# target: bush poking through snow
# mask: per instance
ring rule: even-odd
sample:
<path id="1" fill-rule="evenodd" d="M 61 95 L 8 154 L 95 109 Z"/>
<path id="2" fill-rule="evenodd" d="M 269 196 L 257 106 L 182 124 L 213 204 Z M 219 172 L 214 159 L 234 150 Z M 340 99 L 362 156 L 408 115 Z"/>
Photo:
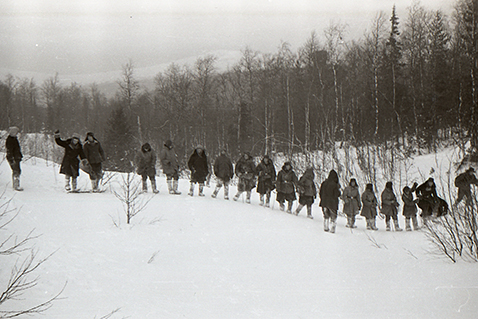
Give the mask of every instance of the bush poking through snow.
<path id="1" fill-rule="evenodd" d="M 49 259 L 50 255 L 42 259 L 38 259 L 38 251 L 27 245 L 32 241 L 40 236 L 33 236 L 33 230 L 25 236 L 20 238 L 14 234 L 9 234 L 5 232 L 6 228 L 18 215 L 18 210 L 10 208 L 11 199 L 5 200 L 4 193 L 0 195 L 0 235 L 6 235 L 0 239 L 0 260 L 14 256 L 18 257 L 11 268 L 9 279 L 3 277 L 0 281 L 0 318 L 11 318 L 18 317 L 22 315 L 31 315 L 43 313 L 50 308 L 55 300 L 57 300 L 62 293 L 67 284 L 57 294 L 43 302 L 29 306 L 25 306 L 21 307 L 16 310 L 4 310 L 5 308 L 14 309 L 14 301 L 35 287 L 38 283 L 38 268 L 44 264 Z M 13 261 L 9 259 L 0 262 L 3 266 Z"/>
<path id="2" fill-rule="evenodd" d="M 136 177 L 134 173 L 127 172 L 129 173 L 122 174 L 122 180 L 120 186 L 120 191 L 114 191 L 115 196 L 122 202 L 127 224 L 131 224 L 131 219 L 145 209 L 152 197 L 146 198 L 142 197 L 142 184 L 140 179 Z"/>
<path id="3" fill-rule="evenodd" d="M 472 205 L 466 205 L 452 208 L 449 214 L 433 222 L 429 222 L 425 224 L 427 236 L 440 252 L 444 254 L 455 263 L 458 257 L 468 260 L 478 262 L 478 214 L 476 202 L 474 200 Z"/>
<path id="4" fill-rule="evenodd" d="M 476 194 L 473 193 L 471 205 L 465 204 L 464 201 L 458 205 L 451 205 L 450 209 L 448 214 L 433 221 L 425 223 L 426 235 L 441 253 L 445 255 L 455 263 L 458 257 L 467 260 L 478 262 L 478 211 L 477 207 Z M 440 178 L 441 189 L 441 193 L 446 194 L 450 201 L 457 196 L 454 190 L 451 171 L 451 166 L 446 173 L 447 179 Z"/>

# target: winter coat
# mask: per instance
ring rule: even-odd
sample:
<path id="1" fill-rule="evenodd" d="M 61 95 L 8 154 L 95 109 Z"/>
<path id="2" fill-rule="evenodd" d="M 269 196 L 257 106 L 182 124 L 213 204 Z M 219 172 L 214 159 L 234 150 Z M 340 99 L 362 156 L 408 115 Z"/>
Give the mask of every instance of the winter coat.
<path id="1" fill-rule="evenodd" d="M 338 176 L 334 169 L 329 174 L 328 178 L 322 183 L 319 191 L 321 200 L 319 206 L 328 208 L 334 211 L 338 211 L 339 198 L 341 194 L 340 190 L 340 186 Z"/>
<path id="2" fill-rule="evenodd" d="M 315 198 L 316 198 L 317 194 L 316 186 L 314 180 L 314 174 L 312 169 L 307 169 L 306 171 L 301 177 L 297 184 L 297 189 L 298 193 L 302 196 L 309 196 Z"/>
<path id="3" fill-rule="evenodd" d="M 146 176 L 151 177 L 156 175 L 156 171 L 155 167 L 156 163 L 156 156 L 155 151 L 151 149 L 148 151 L 144 150 L 144 144 L 140 151 L 138 151 L 135 157 L 136 173 L 142 176 Z"/>
<path id="4" fill-rule="evenodd" d="M 6 139 L 5 148 L 6 146 L 6 157 L 7 161 L 11 163 L 15 162 L 19 162 L 22 160 L 23 156 L 21 152 L 21 150 L 19 142 L 16 136 L 11 136 L 9 135 Z"/>
<path id="5" fill-rule="evenodd" d="M 382 203 L 381 213 L 388 216 L 396 216 L 397 214 L 397 208 L 399 205 L 397 201 L 396 197 L 392 189 L 388 188 L 385 188 L 381 195 L 381 205 Z"/>
<path id="6" fill-rule="evenodd" d="M 86 157 L 86 158 L 90 164 L 97 164 L 102 163 L 105 159 L 105 155 L 100 143 L 96 140 L 92 141 L 94 142 L 87 141 L 83 146 L 83 150 Z"/>
<path id="7" fill-rule="evenodd" d="M 361 212 L 361 216 L 363 216 L 367 219 L 372 219 L 376 217 L 377 213 L 376 208 L 378 205 L 377 199 L 373 191 L 366 189 L 363 193 L 361 197 L 362 204 L 363 204 Z"/>
<path id="8" fill-rule="evenodd" d="M 250 179 L 254 178 L 255 174 L 255 165 L 252 157 L 250 157 L 246 160 L 244 156 L 243 155 L 236 164 L 235 169 L 235 174 L 240 178 L 245 178 Z"/>
<path id="9" fill-rule="evenodd" d="M 295 172 L 291 169 L 287 169 L 285 164 L 279 173 L 278 173 L 276 185 L 278 194 L 279 193 L 290 194 L 294 194 L 295 192 L 295 188 L 298 182 L 297 176 L 296 176 Z"/>
<path id="10" fill-rule="evenodd" d="M 342 196 L 343 201 L 344 201 L 343 211 L 346 215 L 350 216 L 358 214 L 359 211 L 361 207 L 361 203 L 359 191 L 358 186 L 352 186 L 348 185 L 344 190 Z"/>
<path id="11" fill-rule="evenodd" d="M 437 203 L 437 199 L 436 186 L 434 182 L 432 186 L 428 186 L 429 181 L 433 181 L 434 180 L 430 179 L 418 187 L 417 188 L 415 192 L 418 198 L 418 206 L 423 210 L 428 212 L 426 213 L 431 213 L 431 212 L 433 208 L 436 204 Z"/>
<path id="12" fill-rule="evenodd" d="M 474 174 L 469 172 L 464 172 L 456 177 L 455 180 L 455 186 L 459 188 L 459 189 L 463 189 L 465 190 L 470 189 L 470 185 L 473 184 L 478 185 L 478 180 Z"/>
<path id="13" fill-rule="evenodd" d="M 200 156 L 198 153 L 196 148 L 193 153 L 190 157 L 188 163 L 188 167 L 191 172 L 191 182 L 204 183 L 209 173 L 208 163 L 207 156 L 204 150 Z"/>
<path id="14" fill-rule="evenodd" d="M 258 182 L 256 191 L 260 194 L 265 194 L 271 192 L 275 187 L 276 175 L 276 171 L 273 162 L 269 159 L 267 165 L 263 159 L 256 168 L 256 173 L 258 177 Z"/>
<path id="15" fill-rule="evenodd" d="M 252 157 L 249 155 L 247 161 L 243 155 L 236 164 L 235 169 L 235 173 L 239 178 L 238 191 L 251 191 L 255 186 L 255 165 Z"/>
<path id="16" fill-rule="evenodd" d="M 77 177 L 79 174 L 79 161 L 78 156 L 82 159 L 86 159 L 81 143 L 79 142 L 75 145 L 72 144 L 72 138 L 63 141 L 60 137 L 56 137 L 55 140 L 56 144 L 64 148 L 65 152 L 62 162 L 60 170 L 60 174 L 64 174 L 70 176 Z"/>
<path id="17" fill-rule="evenodd" d="M 172 147 L 170 148 L 165 145 L 163 145 L 163 147 L 160 153 L 160 159 L 163 172 L 166 175 L 174 175 L 174 174 L 179 172 L 179 166 L 177 156 L 175 152 Z"/>
<path id="18" fill-rule="evenodd" d="M 403 208 L 403 216 L 408 217 L 415 217 L 418 210 L 415 202 L 413 196 L 413 192 L 403 192 L 402 196 Z"/>
<path id="19" fill-rule="evenodd" d="M 231 161 L 225 154 L 222 154 L 218 157 L 217 157 L 214 163 L 214 173 L 217 178 L 227 183 L 228 182 L 232 179 L 234 175 L 234 171 L 232 162 Z"/>

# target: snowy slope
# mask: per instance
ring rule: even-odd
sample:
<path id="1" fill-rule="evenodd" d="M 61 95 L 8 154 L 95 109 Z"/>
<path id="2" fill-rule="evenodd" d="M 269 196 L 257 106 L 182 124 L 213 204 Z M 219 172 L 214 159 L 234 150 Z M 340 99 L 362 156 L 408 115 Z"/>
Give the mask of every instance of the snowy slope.
<path id="1" fill-rule="evenodd" d="M 16 304 L 22 306 L 51 297 L 67 283 L 62 296 L 45 314 L 44 318 L 99 318 L 116 309 L 121 308 L 112 318 L 411 318 L 476 318 L 478 313 L 478 264 L 461 261 L 455 264 L 435 253 L 422 232 L 384 232 L 384 221 L 378 220 L 379 232 L 366 232 L 364 220 L 357 220 L 358 228 L 352 231 L 344 227 L 346 221 L 341 216 L 336 234 L 323 233 L 320 207 L 313 205 L 314 220 L 305 218 L 305 211 L 297 217 L 279 211 L 276 202 L 273 210 L 258 206 L 258 195 L 254 193 L 252 204 L 222 200 L 222 190 L 217 199 L 210 198 L 211 188 L 206 189 L 204 198 L 187 196 L 188 181 L 180 180 L 181 196 L 166 195 L 166 183 L 162 177 L 158 177 L 161 193 L 153 197 L 145 210 L 134 218 L 131 225 L 125 225 L 121 204 L 110 190 L 100 194 L 66 194 L 63 189 L 63 175 L 58 175 L 59 167 L 37 159 L 24 162 L 22 180 L 25 191 L 14 193 L 8 184 L 5 197 L 14 196 L 13 205 L 21 209 L 20 214 L 1 236 L 11 232 L 21 235 L 35 229 L 34 234 L 41 235 L 34 243 L 41 257 L 54 253 L 39 269 L 39 284 L 24 295 Z M 0 256 L 0 282 L 2 288 L 10 273 L 11 257 Z M 5 160 L 0 166 L 0 186 L 10 182 L 10 170 Z M 428 171 L 426 160 L 432 161 L 436 158 L 418 158 L 419 165 Z M 79 185 L 89 189 L 87 177 L 82 174 Z"/>

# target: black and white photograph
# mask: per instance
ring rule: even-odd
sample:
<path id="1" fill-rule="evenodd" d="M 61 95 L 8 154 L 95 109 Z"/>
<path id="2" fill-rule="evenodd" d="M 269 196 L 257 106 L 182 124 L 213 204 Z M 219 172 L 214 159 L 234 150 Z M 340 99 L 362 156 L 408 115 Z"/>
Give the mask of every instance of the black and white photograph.
<path id="1" fill-rule="evenodd" d="M 75 0 L 1 0 L 0 5 L 0 318 L 97 319 L 230 319 L 403 318 L 478 318 L 478 2 L 474 0 Z"/>

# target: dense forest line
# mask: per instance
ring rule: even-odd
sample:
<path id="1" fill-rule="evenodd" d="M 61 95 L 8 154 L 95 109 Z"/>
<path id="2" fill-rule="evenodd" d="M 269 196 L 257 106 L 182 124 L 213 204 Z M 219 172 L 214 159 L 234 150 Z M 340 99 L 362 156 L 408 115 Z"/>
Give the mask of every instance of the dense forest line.
<path id="1" fill-rule="evenodd" d="M 157 74 L 153 91 L 142 88 L 135 77 L 133 60 L 123 65 L 116 95 L 108 99 L 95 84 L 84 86 L 75 83 L 62 87 L 57 74 L 38 85 L 33 78 L 16 78 L 10 75 L 0 82 L 0 128 L 17 125 L 25 132 L 53 133 L 57 128 L 65 135 L 93 131 L 103 144 L 109 157 L 110 168 L 122 169 L 129 161 L 132 152 L 144 142 L 149 142 L 158 149 L 167 138 L 173 140 L 180 158 L 186 158 L 194 145 L 201 144 L 212 154 L 225 147 L 233 157 L 246 150 L 254 155 L 277 152 L 290 153 L 332 149 L 341 144 L 360 146 L 370 144 L 413 151 L 432 150 L 443 141 L 455 140 L 462 148 L 467 143 L 476 151 L 478 144 L 478 82 L 478 3 L 473 0 L 457 0 L 452 16 L 446 16 L 440 11 L 431 11 L 416 2 L 411 5 L 405 18 L 398 17 L 393 7 L 390 14 L 379 12 L 362 38 L 347 40 L 347 25 L 332 23 L 320 35 L 314 31 L 297 51 L 293 52 L 287 42 L 280 43 L 276 53 L 261 53 L 246 47 L 240 60 L 226 71 L 220 73 L 215 66 L 216 57 L 211 55 L 198 58 L 194 66 L 171 64 L 166 71 Z"/>

